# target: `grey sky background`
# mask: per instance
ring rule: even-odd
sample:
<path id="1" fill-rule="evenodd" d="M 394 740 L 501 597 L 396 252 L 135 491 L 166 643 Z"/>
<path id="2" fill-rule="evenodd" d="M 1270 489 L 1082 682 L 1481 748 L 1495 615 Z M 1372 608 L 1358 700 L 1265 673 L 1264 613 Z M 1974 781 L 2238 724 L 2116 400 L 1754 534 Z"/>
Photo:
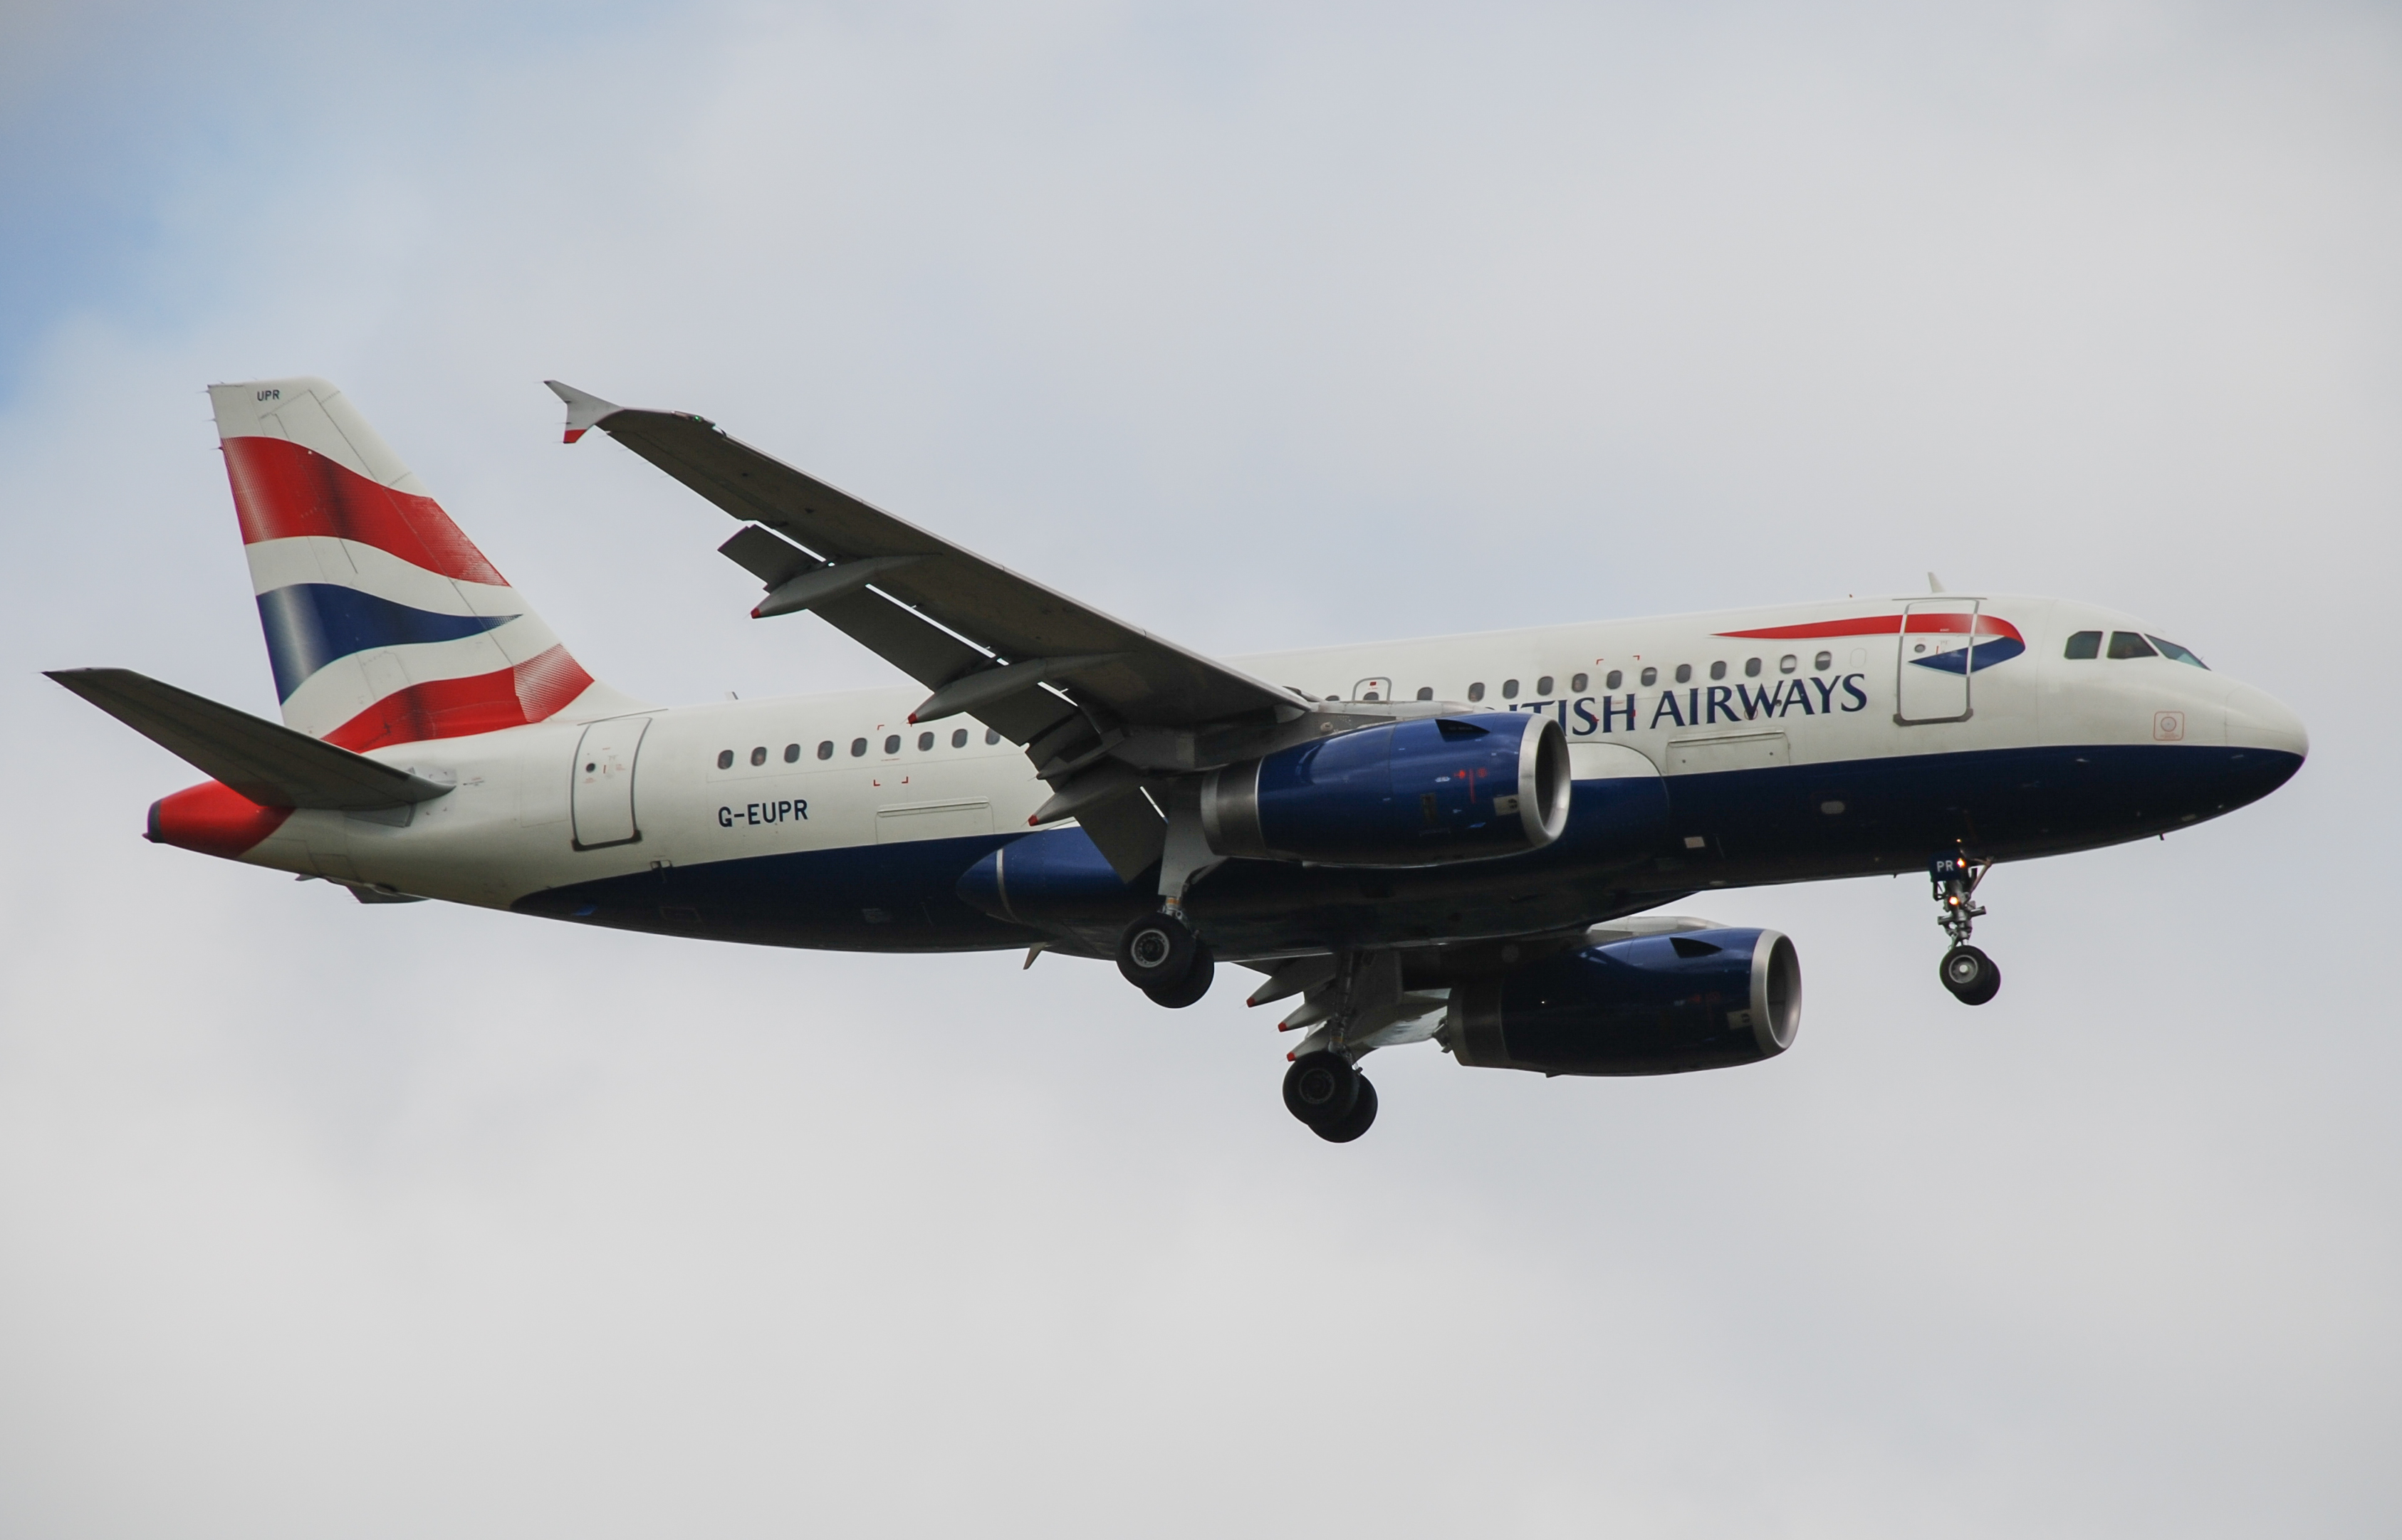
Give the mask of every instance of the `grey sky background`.
<path id="1" fill-rule="evenodd" d="M 18 6 L 0 15 L 0 673 L 19 854 L 0 906 L 0 1528 L 25 1537 L 776 1534 L 2387 1535 L 2402 1519 L 2395 930 L 2392 610 L 2402 469 L 2402 21 L 2375 7 L 303 7 Z M 751 580 L 712 553 L 725 518 L 606 441 L 562 448 L 547 375 L 632 405 L 679 407 L 1118 613 L 1213 652 L 1920 588 L 2038 592 L 2121 606 L 2303 713 L 2314 758 L 2269 803 L 2169 840 L 1999 872 L 1981 931 L 2008 983 L 1978 1012 L 1942 994 L 1924 885 L 1892 880 L 1719 895 L 1679 907 L 1794 935 L 1809 997 L 1797 1050 L 1742 1071 L 1612 1083 L 1460 1070 L 1429 1047 L 1374 1057 L 1384 1117 L 1360 1145 L 1325 1147 L 1277 1104 L 1282 1045 L 1231 978 L 1194 1011 L 1156 1011 L 1097 964 L 774 954 L 608 935 L 433 904 L 389 908 L 140 841 L 143 807 L 192 774 L 35 673 L 123 664 L 270 715 L 275 705 L 201 385 L 303 371 L 336 379 L 598 675 L 661 702 L 851 687 L 893 676 L 812 619 L 750 623 Z"/>

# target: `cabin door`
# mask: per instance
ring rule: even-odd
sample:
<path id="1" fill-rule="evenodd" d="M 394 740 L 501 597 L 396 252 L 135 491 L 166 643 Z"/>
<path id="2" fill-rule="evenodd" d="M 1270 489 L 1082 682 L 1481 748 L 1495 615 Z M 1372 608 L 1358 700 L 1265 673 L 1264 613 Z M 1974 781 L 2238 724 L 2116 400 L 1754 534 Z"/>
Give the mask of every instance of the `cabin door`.
<path id="1" fill-rule="evenodd" d="M 650 718 L 638 716 L 597 722 L 586 727 L 579 742 L 571 782 L 574 848 L 587 849 L 633 843 L 641 838 L 635 817 L 634 786 L 637 755 Z"/>
<path id="2" fill-rule="evenodd" d="M 1972 714 L 1970 694 L 1976 630 L 1981 601 L 1947 596 L 1908 604 L 1903 619 L 1898 644 L 1896 722 L 1905 725 L 1965 721 Z"/>

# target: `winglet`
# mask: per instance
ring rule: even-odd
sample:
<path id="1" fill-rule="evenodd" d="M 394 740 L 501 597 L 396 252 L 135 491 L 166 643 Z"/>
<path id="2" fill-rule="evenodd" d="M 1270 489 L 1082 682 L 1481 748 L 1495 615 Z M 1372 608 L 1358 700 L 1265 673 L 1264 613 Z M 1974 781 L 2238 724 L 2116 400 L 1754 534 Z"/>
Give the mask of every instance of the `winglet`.
<path id="1" fill-rule="evenodd" d="M 566 404 L 567 414 L 563 442 L 570 445 L 576 443 L 589 429 L 622 409 L 617 406 L 554 379 L 545 381 L 547 387 Z"/>

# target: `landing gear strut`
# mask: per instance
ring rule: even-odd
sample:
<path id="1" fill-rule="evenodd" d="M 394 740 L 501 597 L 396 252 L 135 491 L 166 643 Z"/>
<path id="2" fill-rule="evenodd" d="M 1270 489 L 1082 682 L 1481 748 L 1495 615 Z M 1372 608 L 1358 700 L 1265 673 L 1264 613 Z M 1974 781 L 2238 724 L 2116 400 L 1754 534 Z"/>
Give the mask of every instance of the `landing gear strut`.
<path id="1" fill-rule="evenodd" d="M 1283 1093 L 1289 1111 L 1328 1142 L 1351 1142 L 1365 1134 L 1376 1117 L 1377 1098 L 1374 1086 L 1343 1054 L 1326 1050 L 1304 1054 L 1293 1061 L 1285 1077 Z"/>
<path id="2" fill-rule="evenodd" d="M 1177 914 L 1163 911 L 1135 920 L 1121 935 L 1116 956 L 1122 975 L 1164 1008 L 1180 1009 L 1196 1003 L 1208 992 L 1214 976 L 1214 959 L 1208 948 Z"/>
<path id="3" fill-rule="evenodd" d="M 1963 849 L 1958 855 L 1938 858 L 1930 865 L 1930 877 L 1940 909 L 1939 923 L 1953 943 L 1940 963 L 1940 976 L 1945 987 L 1964 1003 L 1974 1006 L 1987 1003 L 1997 995 L 2002 978 L 1997 965 L 1981 949 L 1969 944 L 1974 920 L 1988 912 L 1974 901 L 1973 893 L 1990 870 L 1991 862 L 1971 858 Z"/>

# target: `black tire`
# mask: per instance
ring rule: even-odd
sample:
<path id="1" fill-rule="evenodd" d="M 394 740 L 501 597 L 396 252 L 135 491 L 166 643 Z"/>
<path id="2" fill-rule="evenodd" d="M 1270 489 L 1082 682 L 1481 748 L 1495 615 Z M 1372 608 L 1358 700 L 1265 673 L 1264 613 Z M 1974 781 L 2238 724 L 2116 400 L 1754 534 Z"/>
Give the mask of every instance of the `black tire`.
<path id="1" fill-rule="evenodd" d="M 1293 1061 L 1284 1077 L 1283 1094 L 1287 1107 L 1296 1119 L 1317 1130 L 1339 1122 L 1353 1111 L 1364 1081 L 1350 1063 L 1339 1054 L 1323 1051 L 1305 1054 Z"/>
<path id="2" fill-rule="evenodd" d="M 1358 1078 L 1358 1095 L 1351 1111 L 1337 1122 L 1314 1124 L 1313 1129 L 1322 1139 L 1335 1143 L 1350 1142 L 1359 1138 L 1372 1126 L 1377 1114 L 1378 1101 L 1373 1083 L 1363 1076 Z"/>
<path id="3" fill-rule="evenodd" d="M 1182 983 L 1193 969 L 1198 942 L 1191 929 L 1178 917 L 1162 911 L 1136 919 L 1121 933 L 1116 956 L 1122 975 L 1131 983 L 1145 990 L 1171 988 Z"/>
<path id="4" fill-rule="evenodd" d="M 1157 1005 L 1170 1009 L 1181 1009 L 1196 1003 L 1208 992 L 1214 978 L 1214 958 L 1207 943 L 1196 940 L 1192 966 L 1182 981 L 1173 985 L 1147 988 L 1144 992 Z"/>
<path id="5" fill-rule="evenodd" d="M 1964 1003 L 1973 1006 L 1986 1004 L 1997 995 L 2001 981 L 1999 967 L 1981 949 L 1969 945 L 1960 945 L 1946 953 L 1940 965 L 1940 976 L 1945 987 Z"/>

